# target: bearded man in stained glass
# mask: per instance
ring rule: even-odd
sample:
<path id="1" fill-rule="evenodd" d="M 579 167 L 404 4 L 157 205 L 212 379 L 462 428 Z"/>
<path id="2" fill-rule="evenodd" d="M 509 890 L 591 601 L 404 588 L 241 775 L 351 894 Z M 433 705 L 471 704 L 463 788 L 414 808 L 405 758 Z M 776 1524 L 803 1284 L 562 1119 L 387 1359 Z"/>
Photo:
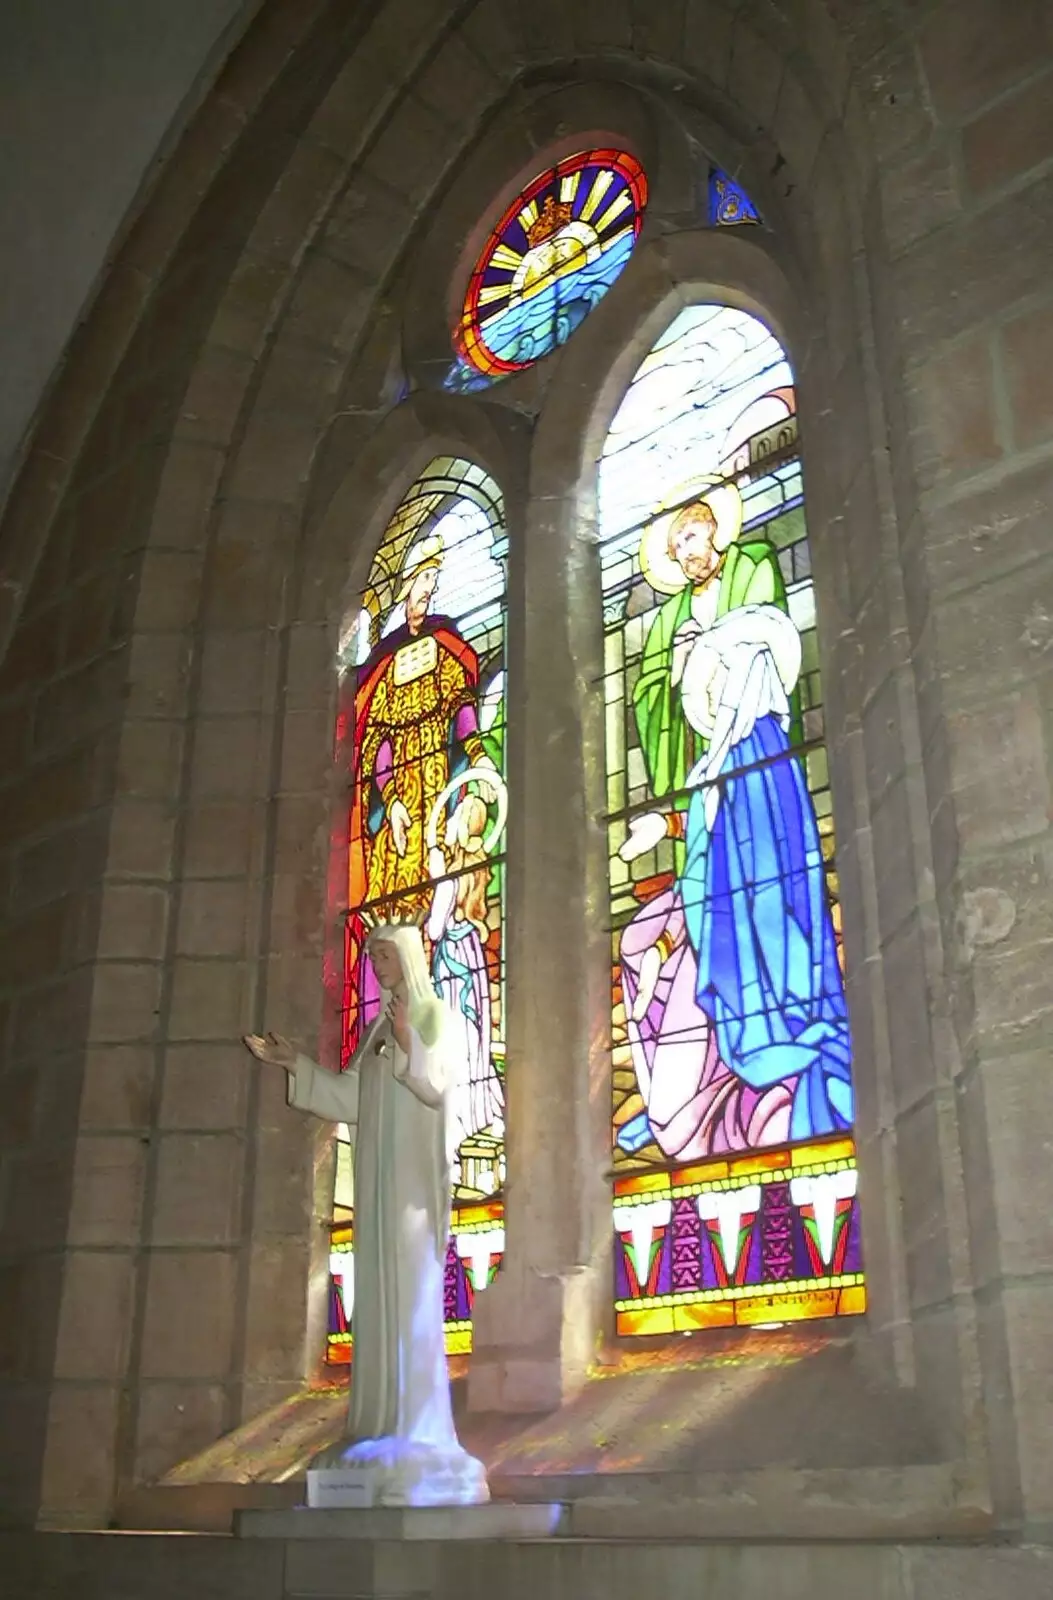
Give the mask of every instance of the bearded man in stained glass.
<path id="1" fill-rule="evenodd" d="M 432 614 L 430 608 L 444 558 L 441 536 L 422 538 L 406 558 L 396 598 L 396 609 L 384 634 L 360 669 L 354 709 L 354 747 L 356 754 L 350 836 L 350 903 L 370 908 L 397 900 L 399 918 L 423 918 L 432 900 L 426 821 L 451 777 L 469 766 L 493 767 L 480 738 L 477 709 L 479 668 L 477 655 L 450 618 Z M 359 1027 L 368 1021 L 374 996 L 369 993 L 368 963 L 360 963 Z M 364 924 L 355 942 L 364 942 Z"/>
<path id="2" fill-rule="evenodd" d="M 787 611 L 786 591 L 775 547 L 765 538 L 740 539 L 743 506 L 736 486 L 709 480 L 706 492 L 648 525 L 641 542 L 641 569 L 653 590 L 669 595 L 649 628 L 632 697 L 634 716 L 650 791 L 662 808 L 635 818 L 620 853 L 627 862 L 652 850 L 663 837 L 674 842 L 675 881 L 646 902 L 621 934 L 620 961 L 630 1046 L 638 1083 L 647 1111 L 620 1130 L 619 1141 L 630 1152 L 653 1137 L 666 1157 L 685 1160 L 781 1142 L 788 1138 L 794 1083 L 779 1083 L 757 1090 L 742 1082 L 720 1058 L 715 1031 L 696 997 L 698 973 L 684 912 L 685 820 L 690 799 L 688 777 L 705 752 L 707 742 L 685 715 L 681 681 L 690 646 L 718 620 L 742 606 L 769 605 Z M 790 715 L 795 728 L 800 722 L 795 701 Z"/>

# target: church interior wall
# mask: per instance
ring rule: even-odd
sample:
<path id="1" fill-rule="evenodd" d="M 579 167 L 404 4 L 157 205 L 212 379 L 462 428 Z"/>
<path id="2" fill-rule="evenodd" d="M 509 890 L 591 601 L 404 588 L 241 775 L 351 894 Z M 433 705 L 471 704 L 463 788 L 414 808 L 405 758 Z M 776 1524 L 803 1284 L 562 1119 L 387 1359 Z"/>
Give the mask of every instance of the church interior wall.
<path id="1" fill-rule="evenodd" d="M 33 579 L 0 672 L 4 1077 L 0 1140 L 4 1295 L 2 1491 L 17 1518 L 104 1524 L 122 1487 L 149 1479 L 299 1387 L 317 1359 L 329 1153 L 244 1066 L 238 1034 L 262 1023 L 313 1040 L 328 1026 L 320 970 L 333 953 L 333 638 L 386 515 L 435 444 L 455 446 L 492 469 L 506 494 L 512 540 L 509 647 L 531 689 L 520 694 L 519 914 L 511 919 L 520 1036 L 549 1040 L 512 1110 L 509 1161 L 535 1162 L 517 1248 L 545 1278 L 529 1340 L 514 1273 L 481 1311 L 476 1400 L 501 1407 L 557 1400 L 580 1380 L 602 1326 L 605 1193 L 595 1168 L 608 1133 L 592 910 L 602 845 L 595 822 L 596 742 L 586 691 L 597 642 L 590 474 L 616 393 L 650 342 L 656 305 L 708 285 L 748 297 L 783 329 L 799 370 L 844 893 L 872 1310 L 857 1357 L 884 1381 L 915 1389 L 938 1444 L 994 1527 L 1053 1527 L 1046 1172 L 1049 914 L 1049 508 L 1053 412 L 1048 386 L 1050 179 L 1040 117 L 1048 41 L 1040 7 L 919 7 L 907 33 L 897 8 L 857 4 L 545 6 L 545 19 L 496 0 L 450 10 L 398 0 L 360 17 L 341 5 L 270 4 L 229 63 L 115 265 L 41 425 L 4 520 L 5 561 Z M 620 284 L 561 354 L 478 402 L 436 394 L 449 280 L 473 227 L 527 163 L 572 135 L 574 118 L 644 145 L 658 172 L 650 234 Z M 691 235 L 692 169 L 702 149 L 743 174 L 774 229 L 764 245 Z M 548 947 L 537 859 L 558 879 L 587 862 Z M 550 1131 L 559 1040 L 580 1067 L 561 1136 Z"/>

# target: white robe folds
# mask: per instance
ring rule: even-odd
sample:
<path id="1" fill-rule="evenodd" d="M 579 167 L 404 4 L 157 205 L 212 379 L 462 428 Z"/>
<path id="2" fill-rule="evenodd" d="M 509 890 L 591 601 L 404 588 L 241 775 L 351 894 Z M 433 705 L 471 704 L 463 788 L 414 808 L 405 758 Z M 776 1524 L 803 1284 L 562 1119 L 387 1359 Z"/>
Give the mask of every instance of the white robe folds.
<path id="1" fill-rule="evenodd" d="M 447 1093 L 443 1040 L 429 1050 L 411 1028 L 409 1057 L 399 1047 L 383 1014 L 366 1034 L 348 1069 L 338 1076 L 299 1056 L 289 1079 L 289 1104 L 319 1117 L 351 1125 L 354 1150 L 354 1266 L 353 1355 L 348 1437 L 311 1466 L 369 1468 L 375 1503 L 403 1505 L 470 1504 L 489 1499 L 484 1467 L 461 1448 L 453 1422 L 443 1330 L 443 1281 L 450 1207 Z"/>

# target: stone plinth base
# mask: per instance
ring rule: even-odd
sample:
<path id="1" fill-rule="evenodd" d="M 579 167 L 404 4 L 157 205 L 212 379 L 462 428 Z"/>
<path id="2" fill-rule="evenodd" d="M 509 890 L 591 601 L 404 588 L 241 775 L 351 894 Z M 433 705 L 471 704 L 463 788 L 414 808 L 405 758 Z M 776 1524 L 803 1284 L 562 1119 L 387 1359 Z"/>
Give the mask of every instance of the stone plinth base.
<path id="1" fill-rule="evenodd" d="M 316 1509 L 302 1506 L 286 1510 L 247 1511 L 236 1514 L 234 1532 L 240 1538 L 292 1540 L 308 1539 L 409 1541 L 492 1540 L 528 1540 L 552 1537 L 563 1531 L 566 1509 L 557 1503 L 521 1504 L 494 1502 L 475 1506 L 419 1507 L 380 1506 L 357 1509 L 344 1508 Z"/>

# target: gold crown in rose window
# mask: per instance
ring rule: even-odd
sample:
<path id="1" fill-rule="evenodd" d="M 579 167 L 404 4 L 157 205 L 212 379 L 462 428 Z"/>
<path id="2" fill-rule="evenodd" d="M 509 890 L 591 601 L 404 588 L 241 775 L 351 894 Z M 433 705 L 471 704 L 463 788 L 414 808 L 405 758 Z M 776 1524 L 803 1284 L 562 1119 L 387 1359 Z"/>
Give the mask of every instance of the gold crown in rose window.
<path id="1" fill-rule="evenodd" d="M 549 194 L 546 198 L 540 215 L 526 230 L 530 247 L 534 248 L 554 235 L 572 219 L 573 207 L 571 202 L 556 201 L 553 195 Z"/>

